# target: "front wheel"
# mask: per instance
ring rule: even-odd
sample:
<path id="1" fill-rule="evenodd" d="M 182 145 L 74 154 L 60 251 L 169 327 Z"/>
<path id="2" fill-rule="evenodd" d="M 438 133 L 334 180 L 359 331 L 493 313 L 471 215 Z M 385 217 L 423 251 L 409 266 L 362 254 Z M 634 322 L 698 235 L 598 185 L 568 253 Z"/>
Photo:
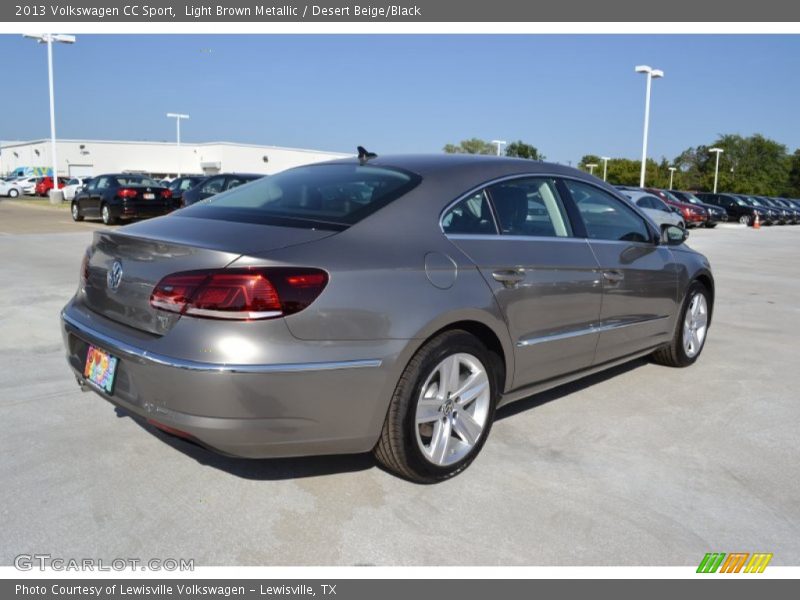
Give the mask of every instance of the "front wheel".
<path id="1" fill-rule="evenodd" d="M 707 221 L 705 225 L 706 228 L 711 229 L 715 228 L 717 226 L 717 222 L 713 222 Z"/>
<path id="2" fill-rule="evenodd" d="M 747 226 L 750 224 L 750 216 L 746 215 L 742 215 L 739 219 L 739 223 L 744 225 Z"/>
<path id="3" fill-rule="evenodd" d="M 13 187 L 9 192 L 9 197 L 12 198 L 16 198 L 19 196 L 19 192 L 17 189 L 13 189 Z"/>
<path id="4" fill-rule="evenodd" d="M 84 218 L 82 214 L 79 206 L 77 202 L 72 202 L 71 207 L 71 213 L 73 220 L 77 222 L 82 221 Z"/>
<path id="5" fill-rule="evenodd" d="M 444 333 L 426 343 L 412 358 L 403 373 L 393 395 L 380 438 L 374 450 L 377 460 L 388 470 L 409 480 L 421 483 L 432 483 L 452 477 L 467 468 L 480 451 L 491 429 L 498 395 L 498 357 L 492 353 L 476 338 L 465 331 L 453 330 Z"/>
<path id="6" fill-rule="evenodd" d="M 654 361 L 663 365 L 675 367 L 685 367 L 694 363 L 702 352 L 708 329 L 710 318 L 710 298 L 709 291 L 701 282 L 695 281 L 690 285 L 683 302 L 676 324 L 672 340 L 667 346 L 661 348 L 653 353 Z"/>

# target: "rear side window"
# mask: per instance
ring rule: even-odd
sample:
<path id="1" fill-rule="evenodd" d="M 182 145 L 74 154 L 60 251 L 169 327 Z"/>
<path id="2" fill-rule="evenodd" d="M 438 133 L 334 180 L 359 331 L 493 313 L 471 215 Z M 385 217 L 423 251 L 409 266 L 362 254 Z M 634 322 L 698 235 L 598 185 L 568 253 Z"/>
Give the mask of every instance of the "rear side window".
<path id="1" fill-rule="evenodd" d="M 594 186 L 573 180 L 565 180 L 566 185 L 583 219 L 589 238 L 596 239 L 635 242 L 651 242 L 651 234 L 644 221 L 629 207 L 620 200 Z"/>
<path id="2" fill-rule="evenodd" d="M 311 165 L 288 170 L 230 190 L 184 210 L 181 215 L 313 228 L 320 227 L 340 229 L 356 223 L 413 189 L 421 180 L 420 176 L 396 169 L 342 163 Z"/>
<path id="3" fill-rule="evenodd" d="M 507 181 L 490 186 L 488 192 L 494 207 L 501 233 L 506 235 L 556 237 L 567 237 L 572 235 L 570 224 L 554 179 L 534 177 Z"/>
<path id="4" fill-rule="evenodd" d="M 490 208 L 484 190 L 460 201 L 447 211 L 442 218 L 442 227 L 445 234 L 497 234 Z"/>

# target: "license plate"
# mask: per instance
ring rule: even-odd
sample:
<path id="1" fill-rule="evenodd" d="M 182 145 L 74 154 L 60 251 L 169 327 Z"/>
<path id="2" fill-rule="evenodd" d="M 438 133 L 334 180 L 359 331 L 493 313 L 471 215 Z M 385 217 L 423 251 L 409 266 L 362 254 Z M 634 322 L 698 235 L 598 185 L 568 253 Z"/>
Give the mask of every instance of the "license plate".
<path id="1" fill-rule="evenodd" d="M 117 358 L 100 349 L 90 345 L 88 349 L 86 361 L 84 369 L 84 376 L 89 382 L 108 394 L 112 393 L 118 360 Z"/>
<path id="2" fill-rule="evenodd" d="M 152 200 L 155 198 L 155 194 L 151 193 L 144 193 L 143 197 L 144 197 L 145 200 Z"/>

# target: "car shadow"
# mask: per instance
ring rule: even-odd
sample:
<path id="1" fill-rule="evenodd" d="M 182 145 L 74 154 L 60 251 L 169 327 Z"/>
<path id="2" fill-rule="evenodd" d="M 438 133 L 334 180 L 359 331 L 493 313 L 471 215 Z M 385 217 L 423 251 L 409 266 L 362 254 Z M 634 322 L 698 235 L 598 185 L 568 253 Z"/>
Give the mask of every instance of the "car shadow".
<path id="1" fill-rule="evenodd" d="M 202 465 L 214 468 L 244 479 L 272 481 L 331 475 L 365 470 L 378 466 L 370 453 L 359 454 L 316 456 L 289 458 L 252 459 L 227 456 L 208 449 L 197 443 L 168 433 L 148 423 L 142 418 L 119 407 L 115 407 L 116 416 L 130 418 L 143 429 L 163 442 Z"/>
<path id="2" fill-rule="evenodd" d="M 553 401 L 588 388 L 646 365 L 649 361 L 646 357 L 634 360 L 556 387 L 545 391 L 533 394 L 528 397 L 504 406 L 498 409 L 495 418 L 495 422 L 538 407 Z"/>
<path id="3" fill-rule="evenodd" d="M 115 405 L 115 413 L 120 418 L 130 418 L 143 429 L 163 442 L 202 465 L 214 468 L 244 479 L 272 481 L 295 479 L 362 471 L 376 467 L 382 468 L 370 453 L 300 457 L 291 458 L 251 459 L 222 455 L 195 442 L 166 432 L 150 424 L 146 420 Z M 648 360 L 641 358 L 528 397 L 498 409 L 495 420 L 501 420 L 538 407 L 646 365 Z"/>

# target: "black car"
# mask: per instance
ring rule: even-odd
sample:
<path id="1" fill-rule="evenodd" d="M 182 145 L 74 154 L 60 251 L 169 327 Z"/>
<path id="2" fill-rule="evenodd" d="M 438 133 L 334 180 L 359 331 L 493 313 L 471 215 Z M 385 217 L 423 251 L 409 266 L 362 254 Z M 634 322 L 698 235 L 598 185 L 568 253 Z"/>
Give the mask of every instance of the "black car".
<path id="1" fill-rule="evenodd" d="M 185 175 L 177 178 L 170 182 L 168 188 L 172 195 L 173 202 L 176 208 L 182 206 L 183 193 L 195 187 L 207 179 L 209 176 L 201 175 Z"/>
<path id="2" fill-rule="evenodd" d="M 728 220 L 735 221 L 747 225 L 752 225 L 757 215 L 760 222 L 765 223 L 768 221 L 768 213 L 766 209 L 762 208 L 758 208 L 745 200 L 744 197 L 738 195 L 722 193 L 718 194 L 700 192 L 695 195 L 704 203 L 718 206 L 726 210 L 728 216 Z"/>
<path id="3" fill-rule="evenodd" d="M 708 220 L 705 224 L 705 227 L 710 228 L 716 227 L 719 222 L 728 222 L 728 216 L 727 211 L 721 207 L 713 204 L 705 203 L 692 192 L 670 190 L 670 193 L 682 201 L 705 208 L 708 212 Z"/>
<path id="4" fill-rule="evenodd" d="M 188 206 L 217 194 L 234 188 L 245 183 L 264 177 L 264 174 L 232 173 L 224 173 L 210 176 L 194 187 L 188 190 L 183 193 L 181 206 Z"/>
<path id="5" fill-rule="evenodd" d="M 779 220 L 780 224 L 791 224 L 795 223 L 795 212 L 792 208 L 788 207 L 775 198 L 760 196 L 755 197 L 763 203 L 778 211 L 779 213 Z"/>
<path id="6" fill-rule="evenodd" d="M 82 221 L 85 217 L 100 218 L 107 225 L 126 220 L 164 215 L 174 210 L 171 192 L 148 176 L 143 175 L 118 173 L 100 175 L 93 178 L 90 183 L 79 190 L 71 204 L 72 218 L 76 221 Z"/>

